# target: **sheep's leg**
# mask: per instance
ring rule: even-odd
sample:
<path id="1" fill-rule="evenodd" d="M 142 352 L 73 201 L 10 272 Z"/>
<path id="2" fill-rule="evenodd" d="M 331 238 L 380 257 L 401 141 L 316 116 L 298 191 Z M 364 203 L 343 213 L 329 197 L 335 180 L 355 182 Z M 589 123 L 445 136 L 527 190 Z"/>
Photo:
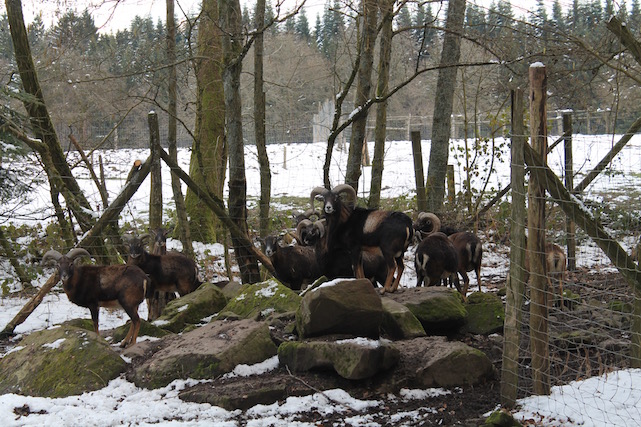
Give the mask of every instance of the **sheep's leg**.
<path id="1" fill-rule="evenodd" d="M 479 292 L 483 291 L 482 290 L 481 287 L 481 277 L 480 270 L 481 268 L 480 263 L 475 269 L 477 280 L 479 288 Z"/>
<path id="2" fill-rule="evenodd" d="M 126 336 L 120 344 L 120 347 L 123 348 L 128 347 L 136 343 L 137 338 L 141 325 L 141 321 L 137 311 L 138 307 L 137 306 L 133 308 L 125 308 L 125 310 L 131 319 L 131 325 L 128 332 Z"/>
<path id="3" fill-rule="evenodd" d="M 97 335 L 101 335 L 99 333 L 98 318 L 99 320 L 99 307 L 100 306 L 97 305 L 88 307 L 90 311 L 94 327 L 94 330 Z"/>
<path id="4" fill-rule="evenodd" d="M 461 275 L 463 278 L 463 289 L 462 293 L 464 300 L 466 300 L 467 294 L 469 287 L 469 277 L 466 272 L 462 271 L 461 274 Z M 458 273 L 457 275 L 457 280 L 458 278 Z"/>
<path id="5" fill-rule="evenodd" d="M 392 258 L 385 257 L 387 266 L 388 267 L 387 274 L 385 282 L 382 293 L 389 292 L 393 292 L 397 289 L 394 286 L 395 279 L 394 277 L 394 273 L 397 267 L 396 265 L 396 261 Z"/>
<path id="6" fill-rule="evenodd" d="M 357 254 L 356 255 L 352 257 L 352 262 L 355 278 L 361 279 L 366 277 L 365 276 L 362 257 L 362 252 L 359 248 L 359 250 L 352 252 Z"/>
<path id="7" fill-rule="evenodd" d="M 398 288 L 402 274 L 404 270 L 404 264 L 402 256 L 397 258 L 395 258 L 395 268 L 397 272 L 397 275 L 394 280 L 392 287 L 393 291 L 396 291 Z M 388 275 L 389 273 L 389 267 L 388 269 Z"/>

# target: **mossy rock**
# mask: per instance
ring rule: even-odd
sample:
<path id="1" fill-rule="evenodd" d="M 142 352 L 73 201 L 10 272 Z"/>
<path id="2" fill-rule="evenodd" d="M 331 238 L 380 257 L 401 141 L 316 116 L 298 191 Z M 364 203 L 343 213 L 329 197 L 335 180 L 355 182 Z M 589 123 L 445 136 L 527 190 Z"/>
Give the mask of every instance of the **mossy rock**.
<path id="1" fill-rule="evenodd" d="M 219 287 L 210 283 L 204 283 L 195 291 L 182 297 L 173 300 L 169 302 L 163 311 L 160 317 L 153 322 L 154 326 L 176 333 L 183 331 L 189 325 L 195 325 L 201 323 L 207 318 L 219 312 L 227 303 L 227 299 Z"/>
<path id="2" fill-rule="evenodd" d="M 632 303 L 628 303 L 620 300 L 613 300 L 608 303 L 608 309 L 612 311 L 615 311 L 621 313 L 632 313 L 633 309 Z"/>
<path id="3" fill-rule="evenodd" d="M 206 325 L 180 335 L 163 340 L 163 347 L 155 353 L 141 365 L 135 368 L 133 376 L 134 383 L 139 387 L 154 388 L 164 387 L 175 379 L 211 379 L 231 371 L 239 364 L 257 364 L 277 354 L 277 347 L 272 340 L 267 323 L 244 319 L 237 321 L 213 321 Z"/>
<path id="4" fill-rule="evenodd" d="M 462 329 L 463 332 L 486 335 L 503 331 L 505 319 L 505 314 L 503 304 L 500 298 L 494 294 L 490 293 L 474 292 L 467 299 L 465 307 L 468 314 L 465 325 Z"/>
<path id="5" fill-rule="evenodd" d="M 32 333 L 24 338 L 13 351 L 0 360 L 0 393 L 16 393 L 44 397 L 63 397 L 101 389 L 126 370 L 127 366 L 124 360 L 112 349 L 108 343 L 93 332 L 66 325 Z"/>
<path id="6" fill-rule="evenodd" d="M 90 319 L 82 319 L 79 318 L 75 319 L 71 319 L 66 321 L 61 324 L 62 327 L 69 326 L 75 327 L 89 331 L 94 332 L 94 328 L 93 321 Z"/>
<path id="7" fill-rule="evenodd" d="M 426 332 L 420 322 L 412 312 L 404 305 L 388 298 L 382 298 L 383 316 L 381 327 L 382 332 L 393 339 L 409 339 L 424 336 L 426 336 Z"/>
<path id="8" fill-rule="evenodd" d="M 425 331 L 429 335 L 450 335 L 458 332 L 460 328 L 464 325 L 467 317 L 467 312 L 462 300 L 460 293 L 444 287 L 435 286 L 424 288 L 409 288 L 404 291 L 401 301 L 397 300 L 407 306 L 421 323 Z"/>
<path id="9" fill-rule="evenodd" d="M 520 423 L 514 419 L 512 415 L 508 412 L 503 410 L 498 410 L 500 411 L 495 411 L 486 419 L 484 424 L 480 427 L 523 427 Z"/>
<path id="10" fill-rule="evenodd" d="M 146 336 L 160 338 L 173 333 L 169 331 L 161 328 L 147 321 L 141 319 L 141 327 L 138 336 L 139 339 L 142 336 Z M 122 341 L 125 337 L 129 330 L 132 321 L 128 321 L 127 323 L 113 330 L 113 343 L 117 343 Z"/>
<path id="11" fill-rule="evenodd" d="M 244 285 L 236 297 L 230 301 L 221 311 L 221 313 L 234 313 L 240 317 L 245 319 L 256 318 L 265 318 L 275 313 L 283 313 L 296 311 L 300 303 L 301 298 L 298 294 L 282 284 L 277 279 L 269 279 L 269 280 L 255 284 Z"/>

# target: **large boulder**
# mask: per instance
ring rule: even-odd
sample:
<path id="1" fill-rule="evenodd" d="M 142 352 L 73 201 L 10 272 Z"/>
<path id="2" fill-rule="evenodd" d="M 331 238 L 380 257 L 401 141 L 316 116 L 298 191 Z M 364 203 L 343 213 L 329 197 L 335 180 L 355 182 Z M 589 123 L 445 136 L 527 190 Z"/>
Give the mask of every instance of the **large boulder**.
<path id="1" fill-rule="evenodd" d="M 467 299 L 465 306 L 468 315 L 462 331 L 467 333 L 487 335 L 500 332 L 504 329 L 505 313 L 502 301 L 498 296 L 492 293 L 473 292 Z"/>
<path id="2" fill-rule="evenodd" d="M 167 305 L 162 312 L 160 317 L 153 322 L 154 325 L 166 330 L 176 333 L 183 331 L 187 326 L 201 323 L 207 318 L 219 312 L 227 303 L 227 299 L 219 287 L 210 283 L 203 283 L 196 291 L 171 301 Z"/>
<path id="3" fill-rule="evenodd" d="M 392 339 L 409 339 L 424 336 L 426 336 L 426 332 L 420 322 L 406 306 L 387 297 L 382 297 L 382 303 L 383 309 L 382 332 Z"/>
<path id="4" fill-rule="evenodd" d="M 110 380 L 116 378 L 127 369 L 126 363 L 111 346 L 94 332 L 66 325 L 58 327 L 32 333 L 21 340 L 17 346 L 0 360 L 0 394 L 13 393 L 45 397 L 63 397 L 100 389 L 106 386 Z"/>
<path id="5" fill-rule="evenodd" d="M 434 286 L 430 287 L 418 287 L 403 289 L 403 292 L 399 292 L 391 294 L 386 294 L 386 296 L 406 306 L 416 317 L 420 322 L 428 335 L 451 335 L 457 333 L 466 321 L 467 313 L 460 294 L 456 291 L 446 287 L 440 286 Z"/>
<path id="6" fill-rule="evenodd" d="M 323 283 L 305 294 L 296 313 L 296 324 L 299 335 L 303 338 L 323 335 L 344 334 L 361 337 L 378 338 L 380 334 L 380 327 L 383 316 L 381 297 L 368 279 L 338 279 Z"/>
<path id="7" fill-rule="evenodd" d="M 280 364 L 286 366 L 294 372 L 303 372 L 313 370 L 323 370 L 332 369 L 342 377 L 347 379 L 358 380 L 372 377 L 378 373 L 390 369 L 399 362 L 400 352 L 389 340 L 372 340 L 364 338 L 355 338 L 336 341 L 324 341 L 286 342 L 281 344 L 278 349 L 278 353 Z"/>
<path id="8" fill-rule="evenodd" d="M 407 366 L 411 366 L 412 371 L 405 374 L 409 377 L 412 386 L 424 388 L 441 387 L 452 387 L 478 384 L 496 376 L 495 368 L 485 353 L 458 341 L 449 341 L 444 337 L 434 336 L 430 337 L 419 338 L 397 343 L 403 350 L 401 363 Z M 411 363 L 403 363 L 404 359 L 414 361 Z"/>
<path id="9" fill-rule="evenodd" d="M 243 285 L 237 294 L 220 312 L 219 317 L 235 317 L 248 319 L 251 318 L 265 318 L 272 314 L 279 313 L 293 312 L 297 309 L 301 299 L 298 294 L 282 284 L 277 279 L 271 279 L 255 284 L 251 284 Z"/>
<path id="10" fill-rule="evenodd" d="M 269 326 L 265 323 L 247 319 L 235 321 L 226 321 L 218 320 L 180 335 L 164 338 L 159 350 L 143 363 L 135 369 L 132 380 L 140 387 L 157 388 L 165 386 L 175 379 L 210 379 L 231 371 L 239 364 L 257 364 L 277 354 L 277 348 L 270 336 Z"/>

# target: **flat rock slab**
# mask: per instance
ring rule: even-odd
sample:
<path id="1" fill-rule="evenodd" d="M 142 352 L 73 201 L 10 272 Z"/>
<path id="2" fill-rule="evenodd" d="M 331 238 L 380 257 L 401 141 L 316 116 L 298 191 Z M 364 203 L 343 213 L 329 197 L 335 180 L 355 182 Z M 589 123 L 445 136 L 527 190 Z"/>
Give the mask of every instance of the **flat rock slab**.
<path id="1" fill-rule="evenodd" d="M 490 360 L 485 353 L 466 344 L 458 341 L 449 341 L 444 337 L 435 336 L 431 337 L 424 337 L 395 343 L 401 350 L 401 364 L 408 366 L 410 370 L 404 373 L 409 379 L 412 385 L 416 387 L 443 387 L 447 388 L 480 384 L 488 379 L 494 378 L 496 374 L 495 370 Z M 411 360 L 411 364 L 404 362 Z"/>
<path id="2" fill-rule="evenodd" d="M 135 384 L 141 387 L 156 388 L 165 386 L 175 379 L 210 379 L 231 371 L 239 364 L 257 364 L 277 354 L 277 348 L 271 338 L 267 323 L 246 319 L 234 321 L 214 321 L 209 324 L 178 336 L 171 336 L 165 339 L 159 350 L 152 355 L 148 360 L 136 368 L 132 378 Z"/>
<path id="3" fill-rule="evenodd" d="M 377 374 L 391 368 L 397 364 L 400 358 L 399 350 L 388 340 L 373 340 L 360 338 L 332 341 L 307 341 L 287 342 L 280 345 L 278 351 L 280 364 L 288 367 L 294 372 L 303 372 L 313 370 L 323 370 L 332 369 L 342 377 L 347 379 L 358 380 L 372 377 Z"/>

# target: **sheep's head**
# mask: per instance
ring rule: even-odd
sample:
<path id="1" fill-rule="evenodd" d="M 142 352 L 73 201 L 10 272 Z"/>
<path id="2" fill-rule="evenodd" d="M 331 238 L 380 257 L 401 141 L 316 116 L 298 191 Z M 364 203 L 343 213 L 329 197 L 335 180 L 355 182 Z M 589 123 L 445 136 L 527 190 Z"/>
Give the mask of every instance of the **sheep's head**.
<path id="1" fill-rule="evenodd" d="M 267 257 L 271 257 L 274 256 L 278 249 L 280 239 L 280 236 L 269 235 L 262 241 L 264 248 L 264 252 Z"/>
<path id="2" fill-rule="evenodd" d="M 44 254 L 41 262 L 44 266 L 52 261 L 57 262 L 58 270 L 62 282 L 65 283 L 72 277 L 74 271 L 75 259 L 81 256 L 85 256 L 92 257 L 87 250 L 80 248 L 74 248 L 65 255 L 63 255 L 59 252 L 55 250 L 50 250 Z"/>
<path id="3" fill-rule="evenodd" d="M 429 212 L 419 212 L 417 219 L 413 225 L 415 231 L 420 239 L 421 239 L 428 235 L 439 231 L 441 227 L 441 222 L 439 218 L 434 214 Z"/>
<path id="4" fill-rule="evenodd" d="M 299 235 L 301 238 L 301 244 L 309 246 L 314 245 L 322 239 L 324 238 L 326 231 L 326 220 L 322 219 L 311 223 L 311 221 L 307 224 L 306 224 L 304 228 L 299 231 Z"/>
<path id="5" fill-rule="evenodd" d="M 129 258 L 133 260 L 138 260 L 136 259 L 141 258 L 145 251 L 145 245 L 147 240 L 151 237 L 150 234 L 144 234 L 140 236 L 128 235 L 127 234 L 124 238 L 125 243 L 128 245 L 129 251 Z"/>

